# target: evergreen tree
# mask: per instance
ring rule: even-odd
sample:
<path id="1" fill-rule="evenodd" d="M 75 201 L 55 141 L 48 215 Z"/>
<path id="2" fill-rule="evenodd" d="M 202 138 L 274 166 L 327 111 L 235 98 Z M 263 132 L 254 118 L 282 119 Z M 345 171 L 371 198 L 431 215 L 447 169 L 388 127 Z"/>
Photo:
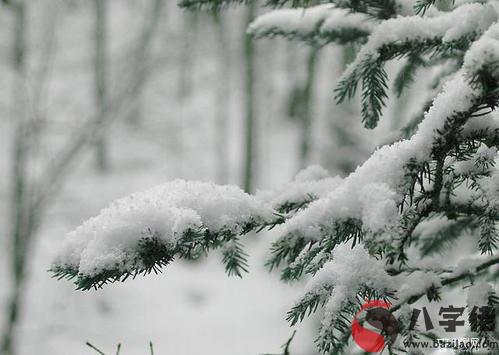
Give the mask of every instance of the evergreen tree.
<path id="1" fill-rule="evenodd" d="M 322 46 L 332 43 L 361 46 L 357 55 L 345 72 L 335 92 L 338 103 L 352 98 L 361 86 L 361 120 L 367 128 L 374 128 L 382 116 L 389 89 L 385 63 L 391 60 L 403 60 L 404 64 L 393 82 L 397 95 L 409 86 L 419 70 L 433 76 L 433 85 L 419 115 L 409 120 L 395 143 L 381 147 L 363 164 L 346 178 L 330 177 L 324 169 L 314 166 L 299 173 L 294 181 L 276 190 L 249 195 L 236 187 L 177 180 L 117 201 L 71 233 L 51 269 L 56 276 L 73 280 L 79 289 L 86 290 L 160 269 L 175 258 L 195 258 L 213 249 L 221 249 L 227 274 L 240 276 L 248 269 L 241 239 L 247 233 L 281 225 L 281 236 L 273 245 L 268 265 L 271 270 L 279 269 L 283 280 L 310 279 L 301 298 L 288 313 L 288 321 L 293 325 L 322 307 L 324 316 L 317 338 L 317 346 L 323 354 L 347 353 L 351 342 L 350 322 L 367 298 L 389 301 L 404 340 L 431 335 L 417 329 L 409 329 L 410 305 L 423 298 L 434 302 L 455 286 L 465 287 L 470 305 L 481 302 L 495 307 L 497 301 L 492 284 L 496 279 L 499 207 L 499 173 L 495 165 L 499 140 L 499 118 L 495 111 L 499 101 L 499 13 L 494 1 L 457 1 L 420 0 L 416 2 L 401 0 L 330 0 L 326 3 L 308 0 L 269 0 L 268 5 L 298 7 L 274 10 L 256 19 L 249 27 L 249 33 L 255 37 L 281 36 Z M 442 250 L 455 248 L 459 241 L 470 236 L 475 245 L 466 256 L 456 253 L 454 260 L 427 261 Z M 181 0 L 181 7 L 217 9 L 252 0 Z M 387 346 L 391 353 L 405 352 L 401 340 Z"/>

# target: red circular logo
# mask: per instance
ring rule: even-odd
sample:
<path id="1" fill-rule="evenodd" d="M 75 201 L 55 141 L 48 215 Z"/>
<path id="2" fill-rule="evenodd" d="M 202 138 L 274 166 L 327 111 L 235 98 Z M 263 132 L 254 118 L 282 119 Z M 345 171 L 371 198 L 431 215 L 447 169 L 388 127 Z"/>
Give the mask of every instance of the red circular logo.
<path id="1" fill-rule="evenodd" d="M 386 344 L 387 337 L 392 345 L 394 343 L 398 332 L 398 324 L 396 319 L 389 310 L 391 303 L 379 300 L 367 301 L 362 305 L 358 313 L 355 315 L 351 326 L 352 336 L 356 344 L 365 351 L 373 353 L 382 351 Z M 366 323 L 373 327 L 378 331 L 368 329 L 363 326 Z"/>

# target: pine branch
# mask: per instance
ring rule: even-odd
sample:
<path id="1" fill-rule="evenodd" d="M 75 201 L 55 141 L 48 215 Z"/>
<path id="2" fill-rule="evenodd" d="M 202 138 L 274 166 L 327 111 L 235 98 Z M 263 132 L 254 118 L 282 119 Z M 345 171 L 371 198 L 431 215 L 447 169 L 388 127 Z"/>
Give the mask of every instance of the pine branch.
<path id="1" fill-rule="evenodd" d="M 468 278 L 475 278 L 481 273 L 489 270 L 490 267 L 499 264 L 499 256 L 494 256 L 496 257 L 491 257 L 480 263 L 475 266 L 461 272 L 456 275 L 449 276 L 441 279 L 441 283 L 442 287 L 448 286 L 452 286 L 457 283 Z M 397 311 L 405 304 L 410 304 L 414 303 L 427 294 L 430 289 L 426 289 L 421 292 L 416 293 L 405 299 L 397 301 L 397 303 L 392 306 L 389 310 L 393 313 Z"/>
<path id="2" fill-rule="evenodd" d="M 416 13 L 422 16 L 424 16 L 427 10 L 439 0 L 417 0 L 415 6 L 414 4 L 414 9 Z"/>
<path id="3" fill-rule="evenodd" d="M 254 0 L 180 0 L 178 4 L 180 7 L 193 10 L 198 9 L 207 10 L 218 11 L 222 9 L 231 5 L 236 5 L 246 3 L 250 1 L 256 1 Z"/>
<path id="4" fill-rule="evenodd" d="M 285 9 L 274 10 L 259 17 L 249 26 L 248 33 L 255 38 L 259 38 L 280 36 L 292 40 L 304 41 L 309 43 L 314 46 L 323 46 L 329 43 L 345 44 L 354 42 L 359 43 L 364 43 L 371 32 L 375 22 L 371 20 L 365 15 L 356 13 L 352 13 L 346 10 L 329 5 L 320 5 L 307 8 Z"/>
<path id="5" fill-rule="evenodd" d="M 372 129 L 376 127 L 382 113 L 382 109 L 385 105 L 385 101 L 388 97 L 386 90 L 388 86 L 387 83 L 387 75 L 382 64 L 376 61 L 371 65 L 364 66 L 361 73 L 363 90 L 361 103 L 362 111 L 362 121 L 365 127 Z"/>

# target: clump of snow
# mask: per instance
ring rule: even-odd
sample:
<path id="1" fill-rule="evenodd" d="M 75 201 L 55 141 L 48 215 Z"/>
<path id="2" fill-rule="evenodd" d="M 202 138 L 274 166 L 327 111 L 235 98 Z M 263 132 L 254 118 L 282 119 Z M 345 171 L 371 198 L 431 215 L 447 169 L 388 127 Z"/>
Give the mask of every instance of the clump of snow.
<path id="1" fill-rule="evenodd" d="M 464 176 L 479 172 L 484 173 L 492 170 L 492 164 L 497 156 L 497 147 L 489 147 L 482 143 L 472 158 L 467 160 L 456 163 L 456 173 Z"/>
<path id="2" fill-rule="evenodd" d="M 492 64 L 496 67 L 499 59 L 499 23 L 496 23 L 487 30 L 478 41 L 475 41 L 465 55 L 463 66 L 468 73 L 473 73 L 485 66 Z"/>
<path id="3" fill-rule="evenodd" d="M 491 286 L 486 282 L 480 281 L 468 288 L 467 302 L 468 306 L 472 308 L 476 306 L 480 307 L 488 304 L 488 299 L 490 294 L 493 290 Z"/>
<path id="4" fill-rule="evenodd" d="M 330 286 L 345 286 L 350 292 L 355 293 L 361 285 L 365 285 L 371 288 L 379 290 L 387 290 L 393 287 L 392 280 L 385 270 L 385 266 L 384 262 L 369 255 L 365 248 L 360 243 L 353 247 L 348 244 L 340 244 L 334 250 L 332 254 L 332 260 L 326 263 L 323 267 L 308 283 L 306 287 L 306 292 L 315 292 L 316 290 Z"/>
<path id="5" fill-rule="evenodd" d="M 499 205 L 499 171 L 496 166 L 493 171 L 490 177 L 486 177 L 480 180 L 480 184 L 486 196 L 489 203 L 489 207 L 493 208 L 497 208 Z"/>
<path id="6" fill-rule="evenodd" d="M 222 231 L 241 232 L 245 224 L 254 221 L 261 223 L 273 220 L 273 210 L 235 186 L 219 186 L 209 183 L 176 180 L 142 192 L 138 192 L 116 201 L 101 211 L 99 215 L 88 220 L 68 235 L 54 264 L 76 267 L 81 274 L 94 275 L 104 269 L 118 265 L 126 269 L 132 266 L 127 263 L 133 262 L 139 240 L 149 237 L 156 237 L 167 245 L 174 245 L 182 234 L 189 230 L 208 230 L 214 233 Z"/>
<path id="7" fill-rule="evenodd" d="M 458 264 L 453 270 L 449 277 L 455 277 L 476 272 L 476 268 L 482 264 L 495 258 L 495 256 L 490 256 L 484 257 L 478 252 L 469 257 L 461 259 Z"/>
<path id="8" fill-rule="evenodd" d="M 407 189 L 406 166 L 412 158 L 418 164 L 430 160 L 433 145 L 447 121 L 451 120 L 456 113 L 467 112 L 479 94 L 477 90 L 472 88 L 463 72 L 459 72 L 445 84 L 443 90 L 435 99 L 431 107 L 418 127 L 417 131 L 411 139 L 397 142 L 391 145 L 384 146 L 375 151 L 369 159 L 341 182 L 324 197 L 311 203 L 307 209 L 299 212 L 285 223 L 284 228 L 285 233 L 312 239 L 320 238 L 322 226 L 338 221 L 345 220 L 351 218 L 361 220 L 363 224 L 363 228 L 374 232 L 397 227 L 396 206 L 401 202 Z"/>
<path id="9" fill-rule="evenodd" d="M 394 289 L 393 281 L 384 269 L 384 262 L 376 259 L 368 254 L 368 253 L 362 245 L 358 244 L 353 248 L 347 244 L 341 244 L 334 249 L 332 256 L 332 260 L 326 263 L 323 267 L 309 282 L 306 287 L 306 293 L 311 293 L 332 292 L 326 306 L 325 318 L 332 319 L 341 308 L 342 304 L 347 300 L 353 299 L 363 286 L 377 290 L 381 293 Z"/>
<path id="10" fill-rule="evenodd" d="M 413 271 L 409 276 L 403 275 L 397 277 L 398 284 L 400 285 L 396 294 L 401 303 L 413 296 L 424 292 L 428 289 L 433 286 L 437 287 L 441 287 L 441 281 L 439 277 L 435 273 L 427 271 Z"/>
<path id="11" fill-rule="evenodd" d="M 418 225 L 414 230 L 414 234 L 418 236 L 422 239 L 426 239 L 431 238 L 438 234 L 441 231 L 447 228 L 454 222 L 450 220 L 445 216 L 437 216 L 430 219 L 427 219 L 418 224 Z"/>
<path id="12" fill-rule="evenodd" d="M 374 231 L 380 230 L 384 228 L 388 225 L 395 225 L 398 220 L 398 210 L 396 202 L 397 198 L 396 193 L 387 185 L 382 183 L 380 184 L 368 184 L 362 188 L 359 195 L 361 206 L 362 219 L 365 226 Z"/>
<path id="13" fill-rule="evenodd" d="M 297 182 L 304 182 L 321 180 L 329 177 L 330 176 L 327 170 L 322 167 L 323 166 L 317 165 L 312 165 L 297 173 L 294 180 Z"/>
<path id="14" fill-rule="evenodd" d="M 495 114 L 491 115 L 487 115 L 482 117 L 474 117 L 469 119 L 466 123 L 463 128 L 462 133 L 466 138 L 477 132 L 485 132 L 491 136 L 496 135 L 496 132 L 499 132 L 499 118 L 496 112 Z"/>
<path id="15" fill-rule="evenodd" d="M 257 192 L 257 198 L 268 203 L 273 208 L 277 209 L 281 206 L 287 203 L 299 203 L 324 196 L 341 183 L 341 177 L 330 177 L 328 172 L 323 168 L 317 165 L 313 165 L 297 173 L 293 182 L 285 184 L 279 188 L 272 190 L 261 190 Z"/>
<path id="16" fill-rule="evenodd" d="M 363 32 L 370 33 L 373 28 L 374 24 L 367 15 L 359 13 L 352 13 L 345 9 L 336 8 L 333 4 L 324 4 L 307 8 L 281 9 L 275 10 L 260 16 L 256 20 L 252 22 L 248 28 L 248 33 L 258 37 L 275 34 L 294 35 L 305 37 L 316 35 L 318 36 L 325 35 L 333 31 L 337 31 L 347 29 L 355 29 Z"/>

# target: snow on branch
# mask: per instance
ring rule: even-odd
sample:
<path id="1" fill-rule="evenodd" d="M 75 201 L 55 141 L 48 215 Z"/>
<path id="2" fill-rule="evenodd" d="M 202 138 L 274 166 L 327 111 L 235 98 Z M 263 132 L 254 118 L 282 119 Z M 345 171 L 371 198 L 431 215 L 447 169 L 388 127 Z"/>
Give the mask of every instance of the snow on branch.
<path id="1" fill-rule="evenodd" d="M 102 210 L 99 215 L 88 220 L 68 235 L 51 269 L 57 276 L 73 278 L 79 289 L 86 289 L 139 274 L 158 270 L 176 257 L 195 257 L 209 249 L 226 246 L 223 252 L 228 273 L 239 275 L 245 269 L 245 259 L 236 237 L 256 228 L 276 222 L 277 217 L 272 210 L 235 186 L 218 186 L 214 184 L 176 180 L 113 202 L 108 208 Z"/>
<path id="2" fill-rule="evenodd" d="M 364 42 L 372 30 L 375 24 L 372 18 L 365 14 L 359 13 L 353 13 L 348 10 L 339 8 L 331 4 L 326 4 L 307 8 L 281 9 L 272 11 L 257 18 L 248 28 L 248 33 L 257 38 L 267 37 L 282 36 L 291 39 L 297 39 L 309 42 L 318 45 L 324 45 L 331 42 L 343 44 L 350 42 Z"/>
<path id="3" fill-rule="evenodd" d="M 180 0 L 178 4 L 181 7 L 189 9 L 202 9 L 219 10 L 223 8 L 231 5 L 235 5 L 243 3 L 246 3 L 250 1 L 255 1 L 253 0 Z"/>
<path id="4" fill-rule="evenodd" d="M 326 195 L 338 185 L 342 180 L 339 176 L 330 177 L 328 172 L 320 166 L 316 165 L 312 165 L 298 173 L 293 181 L 274 190 L 258 191 L 256 196 L 261 200 L 269 204 L 272 208 L 281 213 L 286 213 L 295 212 L 306 207 L 311 202 Z"/>
<path id="5" fill-rule="evenodd" d="M 393 253 L 395 258 L 403 257 L 403 251 L 407 238 L 410 238 L 421 217 L 425 217 L 432 208 L 439 209 L 440 197 L 415 191 L 415 185 L 421 184 L 421 191 L 441 189 L 442 177 L 436 177 L 432 186 L 427 186 L 421 176 L 433 174 L 435 169 L 442 169 L 433 165 L 436 158 L 452 148 L 452 137 L 448 133 L 464 125 L 473 113 L 483 109 L 485 105 L 497 105 L 499 98 L 496 94 L 491 102 L 489 94 L 471 85 L 472 74 L 465 75 L 461 70 L 444 87 L 443 92 L 438 95 L 415 134 L 409 140 L 405 140 L 380 148 L 362 165 L 353 173 L 341 181 L 326 195 L 310 203 L 307 208 L 300 210 L 283 224 L 283 236 L 274 244 L 273 255 L 269 265 L 274 267 L 284 261 L 289 265 L 284 271 L 283 278 L 294 278 L 304 271 L 314 273 L 331 258 L 331 252 L 340 244 L 351 240 L 355 243 L 362 239 L 376 250 L 388 256 Z M 408 211 L 401 214 L 401 208 L 408 206 Z M 414 208 L 418 213 L 418 218 L 413 218 Z M 401 239 L 392 239 L 399 235 Z M 489 150 L 482 149 L 488 154 Z"/>
<path id="6" fill-rule="evenodd" d="M 348 315 L 354 315 L 366 299 L 383 299 L 387 300 L 393 297 L 395 286 L 392 279 L 387 273 L 383 262 L 372 257 L 361 245 L 352 246 L 345 244 L 338 246 L 332 253 L 332 260 L 326 264 L 308 283 L 303 296 L 288 313 L 288 320 L 293 324 L 302 320 L 304 316 L 315 311 L 320 305 L 324 305 L 324 314 L 321 329 L 317 342 L 322 352 L 329 353 L 333 350 L 338 354 L 343 350 L 342 334 L 351 327 L 345 320 L 349 319 Z"/>
<path id="7" fill-rule="evenodd" d="M 487 30 L 480 39 L 474 42 L 464 57 L 464 69 L 469 73 L 475 73 L 474 78 L 476 81 L 481 79 L 482 83 L 487 80 L 486 76 L 499 74 L 499 23 L 496 23 Z"/>
<path id="8" fill-rule="evenodd" d="M 337 101 L 341 102 L 354 96 L 357 90 L 358 83 L 362 81 L 362 119 L 366 127 L 375 128 L 379 119 L 387 96 L 387 76 L 383 66 L 386 61 L 406 55 L 413 56 L 417 55 L 448 56 L 454 52 L 465 51 L 477 37 L 499 18 L 492 4 L 463 4 L 453 11 L 448 13 L 443 13 L 439 16 L 428 18 L 418 16 L 402 17 L 383 21 L 373 32 L 354 60 L 343 74 L 336 90 Z"/>

